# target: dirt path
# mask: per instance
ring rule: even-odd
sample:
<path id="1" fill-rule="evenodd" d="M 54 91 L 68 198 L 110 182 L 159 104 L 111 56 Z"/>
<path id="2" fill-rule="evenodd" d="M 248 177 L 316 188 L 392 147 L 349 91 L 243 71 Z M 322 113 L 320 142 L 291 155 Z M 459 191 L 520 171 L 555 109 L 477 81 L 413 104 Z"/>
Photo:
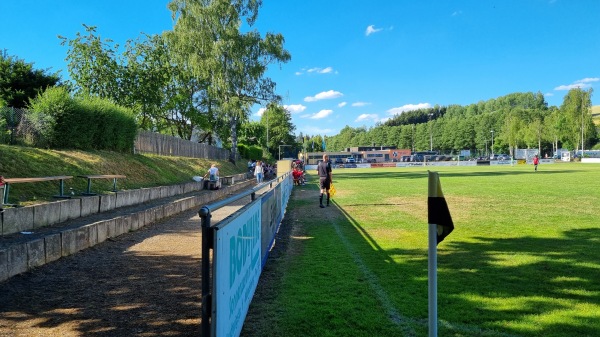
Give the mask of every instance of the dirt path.
<path id="1" fill-rule="evenodd" d="M 0 337 L 58 336 L 62 337 L 91 336 L 200 336 L 201 276 L 201 238 L 200 221 L 196 210 L 191 210 L 131 233 L 126 234 L 42 267 L 34 271 L 16 276 L 0 284 Z M 213 213 L 212 222 L 218 221 L 250 201 L 248 197 Z"/>

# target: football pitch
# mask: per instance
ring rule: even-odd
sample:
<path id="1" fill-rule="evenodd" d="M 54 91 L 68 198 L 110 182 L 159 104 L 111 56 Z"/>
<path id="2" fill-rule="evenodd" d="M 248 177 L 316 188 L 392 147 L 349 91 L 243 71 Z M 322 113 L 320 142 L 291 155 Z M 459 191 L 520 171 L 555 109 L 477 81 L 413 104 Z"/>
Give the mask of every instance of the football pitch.
<path id="1" fill-rule="evenodd" d="M 600 164 L 562 163 L 540 166 L 536 173 L 531 165 L 473 167 L 334 169 L 333 178 L 337 192 L 330 208 L 319 209 L 317 179 L 313 171 L 307 186 L 295 186 L 283 225 L 289 230 L 288 240 L 285 252 L 268 260 L 248 314 L 241 336 L 427 336 L 427 169 L 437 172 L 456 228 L 438 247 L 438 336 L 600 336 Z"/>

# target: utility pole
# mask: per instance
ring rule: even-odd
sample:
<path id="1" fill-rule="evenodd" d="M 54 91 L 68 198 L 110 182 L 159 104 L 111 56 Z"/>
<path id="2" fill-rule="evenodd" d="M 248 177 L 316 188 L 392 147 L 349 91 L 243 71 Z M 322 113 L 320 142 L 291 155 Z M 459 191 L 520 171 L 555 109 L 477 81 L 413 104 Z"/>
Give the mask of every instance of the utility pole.
<path id="1" fill-rule="evenodd" d="M 493 151 L 494 143 L 494 130 L 491 130 L 492 137 L 491 150 L 491 155 L 493 158 L 494 154 L 494 149 Z"/>
<path id="2" fill-rule="evenodd" d="M 585 95 L 583 90 L 581 90 L 582 96 L 582 108 L 581 106 L 582 112 L 582 117 L 581 136 L 581 157 L 579 158 L 583 158 L 584 144 L 584 116 L 585 108 L 584 99 Z"/>

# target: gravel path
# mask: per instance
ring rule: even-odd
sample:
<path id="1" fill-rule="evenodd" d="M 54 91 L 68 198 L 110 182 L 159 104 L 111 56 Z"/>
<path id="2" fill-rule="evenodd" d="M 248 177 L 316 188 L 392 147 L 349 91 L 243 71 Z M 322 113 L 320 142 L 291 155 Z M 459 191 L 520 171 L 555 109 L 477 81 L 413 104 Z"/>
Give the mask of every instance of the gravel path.
<path id="1" fill-rule="evenodd" d="M 0 284 L 0 336 L 58 336 L 62 337 L 83 336 L 200 336 L 201 296 L 201 236 L 200 221 L 196 210 L 191 210 L 133 232 L 125 234 L 32 271 L 11 278 Z M 249 202 L 251 198 L 247 197 L 232 205 L 213 212 L 212 223 L 217 222 Z"/>

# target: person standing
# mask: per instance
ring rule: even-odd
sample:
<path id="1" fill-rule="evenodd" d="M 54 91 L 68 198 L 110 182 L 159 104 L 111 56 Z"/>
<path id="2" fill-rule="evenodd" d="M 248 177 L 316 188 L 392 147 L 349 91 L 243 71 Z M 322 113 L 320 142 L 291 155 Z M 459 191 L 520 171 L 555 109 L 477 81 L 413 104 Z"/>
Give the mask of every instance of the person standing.
<path id="1" fill-rule="evenodd" d="M 537 154 L 536 154 L 533 159 L 534 169 L 534 171 L 537 171 L 538 166 L 539 162 L 539 158 Z"/>
<path id="2" fill-rule="evenodd" d="M 329 158 L 327 154 L 323 154 L 323 161 L 319 162 L 317 168 L 317 172 L 319 176 L 320 192 L 319 202 L 321 208 L 324 208 L 323 201 L 323 196 L 325 192 L 327 195 L 327 206 L 330 206 L 330 193 L 329 191 L 332 180 L 332 174 L 331 163 L 329 162 Z"/>
<path id="3" fill-rule="evenodd" d="M 254 175 L 256 176 L 257 182 L 258 183 L 262 183 L 264 175 L 264 170 L 261 161 L 257 161 L 256 164 L 254 171 Z"/>

